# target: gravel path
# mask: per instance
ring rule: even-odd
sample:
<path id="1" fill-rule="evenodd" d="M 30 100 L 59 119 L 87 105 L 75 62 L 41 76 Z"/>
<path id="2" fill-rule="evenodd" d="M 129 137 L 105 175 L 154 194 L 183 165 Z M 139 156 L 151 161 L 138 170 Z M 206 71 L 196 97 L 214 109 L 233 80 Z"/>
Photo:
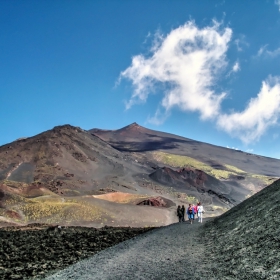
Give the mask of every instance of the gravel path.
<path id="1" fill-rule="evenodd" d="M 203 236 L 204 226 L 196 221 L 192 226 L 189 222 L 175 224 L 165 227 L 159 228 L 121 243 L 105 250 L 88 259 L 81 261 L 55 274 L 46 278 L 47 280 L 58 279 L 103 279 L 165 279 L 215 279 L 207 267 L 207 261 L 204 256 L 204 247 Z"/>

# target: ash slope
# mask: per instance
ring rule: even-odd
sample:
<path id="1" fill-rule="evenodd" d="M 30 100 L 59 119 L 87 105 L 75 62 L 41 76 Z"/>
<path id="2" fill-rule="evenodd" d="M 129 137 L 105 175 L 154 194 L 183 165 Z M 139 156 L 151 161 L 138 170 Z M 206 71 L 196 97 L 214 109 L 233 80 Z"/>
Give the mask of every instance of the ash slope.
<path id="1" fill-rule="evenodd" d="M 214 168 L 222 164 L 228 164 L 236 167 L 250 173 L 260 174 L 270 176 L 280 177 L 280 160 L 272 158 L 265 157 L 244 152 L 230 149 L 209 144 L 163 132 L 148 129 L 138 125 L 136 122 L 123 128 L 116 130 L 110 130 L 92 129 L 88 131 L 99 137 L 120 151 L 139 152 L 162 150 L 174 154 L 190 156 L 208 164 Z"/>
<path id="2" fill-rule="evenodd" d="M 38 182 L 42 184 L 52 191 L 58 194 L 72 194 L 76 192 L 84 194 L 93 189 L 98 189 L 95 185 L 95 179 L 98 178 L 101 183 L 106 176 L 123 175 L 123 166 L 112 159 L 118 157 L 120 153 L 95 136 L 91 135 L 79 128 L 66 125 L 60 126 L 30 138 L 16 141 L 0 147 L 0 180 L 6 180 L 16 182 L 29 184 L 34 182 Z M 103 187 L 102 182 L 99 187 Z"/>
<path id="3" fill-rule="evenodd" d="M 34 222 L 53 223 L 64 223 L 72 225 L 83 225 L 99 227 L 105 224 L 119 226 L 156 226 L 171 223 L 177 218 L 171 216 L 168 207 L 175 204 L 167 199 L 160 197 L 158 193 L 146 187 L 133 178 L 138 174 L 149 173 L 154 170 L 148 165 L 142 165 L 136 162 L 133 157 L 115 149 L 97 137 L 77 127 L 66 125 L 60 126 L 30 138 L 22 139 L 0 147 L 0 222 L 11 223 L 16 222 L 22 224 Z M 115 203 L 107 199 L 99 199 L 98 195 L 112 192 L 125 196 L 121 203 Z M 147 201 L 151 197 L 167 207 L 155 208 L 136 206 L 143 201 Z"/>
<path id="4" fill-rule="evenodd" d="M 207 225 L 206 231 L 208 260 L 214 263 L 213 268 L 214 272 L 218 279 L 280 279 L 280 267 L 279 263 L 280 253 L 280 224 L 279 220 L 280 208 L 280 179 L 263 190 L 233 208 Z"/>
<path id="5" fill-rule="evenodd" d="M 194 198 L 194 202 L 198 200 L 207 205 L 212 205 L 224 210 L 236 205 L 273 182 L 280 177 L 280 160 L 255 155 L 196 141 L 167 133 L 151 130 L 138 125 L 137 122 L 117 130 L 105 130 L 95 129 L 89 130 L 92 134 L 99 137 L 118 150 L 143 155 L 148 159 L 160 167 L 148 176 L 159 185 L 170 186 L 178 193 L 178 197 L 185 193 Z"/>

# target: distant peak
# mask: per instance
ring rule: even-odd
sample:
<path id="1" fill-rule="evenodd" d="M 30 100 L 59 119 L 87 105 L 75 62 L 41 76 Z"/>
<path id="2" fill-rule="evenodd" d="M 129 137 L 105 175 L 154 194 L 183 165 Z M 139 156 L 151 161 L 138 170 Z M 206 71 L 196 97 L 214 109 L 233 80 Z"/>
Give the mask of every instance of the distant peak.
<path id="1" fill-rule="evenodd" d="M 128 129 L 136 129 L 143 128 L 135 122 L 133 122 L 133 123 L 122 128 L 123 129 L 127 130 Z"/>
<path id="2" fill-rule="evenodd" d="M 56 126 L 51 130 L 56 131 L 60 131 L 65 130 L 63 131 L 68 130 L 75 131 L 79 130 L 77 131 L 81 131 L 83 130 L 79 127 L 76 127 L 69 124 L 65 124 L 65 125 Z"/>
<path id="3" fill-rule="evenodd" d="M 54 129 L 60 129 L 64 128 L 69 129 L 70 128 L 71 129 L 75 127 L 69 124 L 65 124 L 63 125 L 54 126 L 53 130 Z"/>
<path id="4" fill-rule="evenodd" d="M 135 126 L 139 127 L 139 125 L 135 122 L 131 123 L 133 124 L 128 125 L 128 127 L 135 127 Z"/>

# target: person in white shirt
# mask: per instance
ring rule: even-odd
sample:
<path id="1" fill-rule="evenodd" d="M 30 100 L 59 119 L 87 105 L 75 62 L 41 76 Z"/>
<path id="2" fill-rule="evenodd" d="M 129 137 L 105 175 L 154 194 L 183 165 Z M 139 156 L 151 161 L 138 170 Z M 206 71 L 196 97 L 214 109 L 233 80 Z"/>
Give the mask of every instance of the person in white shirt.
<path id="1" fill-rule="evenodd" d="M 204 209 L 200 202 L 199 201 L 197 208 L 198 218 L 198 222 L 202 223 L 202 216 L 204 212 Z"/>

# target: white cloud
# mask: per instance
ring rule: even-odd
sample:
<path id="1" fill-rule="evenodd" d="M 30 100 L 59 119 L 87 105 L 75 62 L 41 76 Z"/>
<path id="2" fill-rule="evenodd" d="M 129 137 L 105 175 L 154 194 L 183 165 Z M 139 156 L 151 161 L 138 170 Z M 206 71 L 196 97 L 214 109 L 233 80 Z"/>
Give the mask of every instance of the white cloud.
<path id="1" fill-rule="evenodd" d="M 162 111 L 159 107 L 156 111 L 155 115 L 152 117 L 148 117 L 148 122 L 153 124 L 155 125 L 159 125 L 163 124 L 168 117 L 169 117 L 170 113 L 171 112 Z"/>
<path id="2" fill-rule="evenodd" d="M 275 3 L 278 7 L 280 12 L 280 0 L 275 0 Z"/>
<path id="3" fill-rule="evenodd" d="M 266 50 L 266 49 L 268 45 L 267 44 L 263 46 L 258 50 L 257 56 L 259 56 L 263 55 Z"/>
<path id="4" fill-rule="evenodd" d="M 223 113 L 221 108 L 222 100 L 226 97 L 226 93 L 215 92 L 215 86 L 221 73 L 227 66 L 226 54 L 232 33 L 231 28 L 223 28 L 216 22 L 211 26 L 200 29 L 191 21 L 173 30 L 166 36 L 159 33 L 155 37 L 150 56 L 146 58 L 141 54 L 133 57 L 131 66 L 121 73 L 120 79 L 126 78 L 131 80 L 134 89 L 131 98 L 126 104 L 127 109 L 139 102 L 145 102 L 151 93 L 158 92 L 162 94 L 161 101 L 154 116 L 149 118 L 149 122 L 156 124 L 162 124 L 170 114 L 172 109 L 176 107 L 186 112 L 198 112 L 202 120 L 211 119 L 216 121 L 218 127 L 231 135 L 240 139 L 246 144 L 258 140 L 270 126 L 276 124 L 280 115 L 280 77 L 270 77 L 262 82 L 262 86 L 258 95 L 250 100 L 246 108 L 242 112 Z M 232 67 L 231 72 L 236 72 L 241 69 L 238 60 Z M 260 55 L 266 50 L 265 46 L 259 51 Z"/>
<path id="5" fill-rule="evenodd" d="M 239 148 L 226 146 L 226 148 L 235 150 L 240 151 L 240 149 Z"/>
<path id="6" fill-rule="evenodd" d="M 232 71 L 235 72 L 236 72 L 240 71 L 240 67 L 239 62 L 236 62 L 233 66 Z"/>
<path id="7" fill-rule="evenodd" d="M 226 77 L 230 77 L 232 74 L 237 72 L 241 70 L 240 65 L 238 61 L 236 61 L 232 67 L 232 68 L 228 73 L 226 76 Z"/>
<path id="8" fill-rule="evenodd" d="M 256 97 L 251 99 L 244 111 L 240 112 L 236 112 L 229 114 L 220 114 L 217 120 L 217 123 L 219 127 L 230 134 L 239 138 L 245 143 L 250 143 L 251 141 L 258 140 L 270 126 L 275 125 L 280 115 L 280 78 L 274 77 L 270 77 L 265 81 L 263 82 L 259 93 Z"/>
<path id="9" fill-rule="evenodd" d="M 143 43 L 144 44 L 145 44 L 149 41 L 148 40 L 152 35 L 149 31 L 148 34 L 147 34 Z"/>
<path id="10" fill-rule="evenodd" d="M 275 57 L 279 55 L 280 55 L 280 48 L 276 49 L 272 51 L 267 50 L 266 53 L 271 57 Z"/>
<path id="11" fill-rule="evenodd" d="M 240 41 L 241 40 L 237 39 L 233 42 L 236 44 L 237 49 L 239 52 L 243 51 L 242 47 L 240 45 Z"/>
<path id="12" fill-rule="evenodd" d="M 246 40 L 246 39 L 245 35 L 241 34 L 240 36 L 239 34 L 239 38 L 234 40 L 234 44 L 236 45 L 237 51 L 241 52 L 241 50 L 242 52 L 244 47 L 248 47 L 249 45 L 249 44 Z"/>
<path id="13" fill-rule="evenodd" d="M 170 111 L 174 107 L 178 107 L 182 110 L 187 111 L 198 111 L 202 119 L 212 118 L 217 115 L 220 109 L 220 104 L 226 95 L 225 93 L 215 93 L 213 89 L 219 72 L 227 65 L 225 54 L 228 48 L 228 44 L 230 40 L 232 32 L 230 28 L 225 28 L 221 30 L 219 24 L 216 22 L 211 26 L 200 29 L 196 26 L 194 22 L 191 21 L 173 30 L 166 36 L 158 35 L 152 48 L 152 56 L 147 58 L 142 55 L 138 55 L 133 57 L 131 66 L 121 73 L 121 78 L 127 78 L 131 80 L 134 87 L 134 91 L 131 98 L 126 105 L 127 109 L 137 102 L 145 102 L 151 92 L 155 91 L 160 84 L 165 86 L 161 105 L 166 112 Z"/>
<path id="14" fill-rule="evenodd" d="M 267 46 L 267 44 L 263 46 L 258 50 L 257 57 L 264 56 L 273 58 L 279 55 L 280 55 L 280 48 L 278 48 L 274 50 L 271 51 L 267 49 L 268 44 Z"/>

